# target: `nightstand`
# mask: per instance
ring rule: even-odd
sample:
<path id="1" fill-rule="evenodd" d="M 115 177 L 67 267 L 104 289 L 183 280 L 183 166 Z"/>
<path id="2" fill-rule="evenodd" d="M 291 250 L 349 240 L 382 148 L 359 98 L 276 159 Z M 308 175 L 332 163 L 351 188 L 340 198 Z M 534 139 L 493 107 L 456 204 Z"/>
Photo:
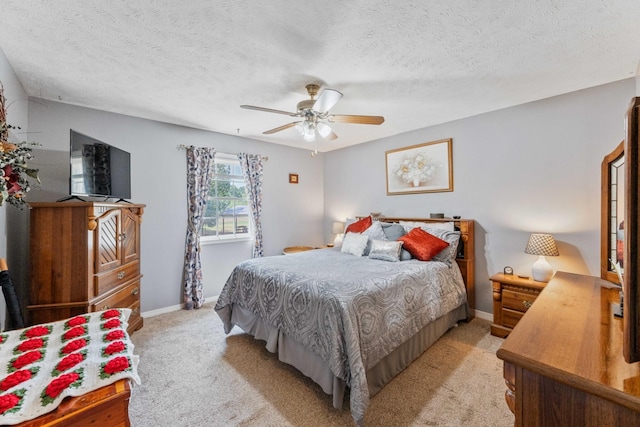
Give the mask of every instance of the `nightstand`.
<path id="1" fill-rule="evenodd" d="M 531 306 L 537 297 L 547 284 L 546 282 L 539 282 L 529 278 L 522 278 L 515 275 L 507 275 L 499 273 L 491 276 L 493 292 L 493 312 L 494 322 L 491 326 L 491 334 L 503 338 L 509 335 L 515 326 L 525 313 Z"/>

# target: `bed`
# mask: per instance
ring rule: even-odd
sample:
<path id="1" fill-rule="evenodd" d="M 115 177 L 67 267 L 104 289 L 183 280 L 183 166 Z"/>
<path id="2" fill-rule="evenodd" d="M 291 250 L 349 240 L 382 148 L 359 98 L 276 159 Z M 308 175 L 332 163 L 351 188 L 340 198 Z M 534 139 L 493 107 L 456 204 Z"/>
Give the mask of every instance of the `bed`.
<path id="1" fill-rule="evenodd" d="M 226 334 L 236 325 L 257 339 L 266 341 L 267 349 L 314 381 L 328 394 L 333 396 L 333 407 L 342 408 L 345 391 L 349 387 L 351 413 L 355 423 L 362 426 L 370 398 L 457 322 L 471 319 L 474 307 L 473 220 L 422 219 L 418 218 L 385 218 L 377 225 L 402 224 L 407 231 L 415 221 L 435 226 L 446 223 L 454 228 L 460 239 L 449 260 L 429 261 L 412 260 L 392 262 L 344 253 L 340 248 L 319 249 L 295 254 L 252 259 L 238 264 L 231 273 L 218 299 L 215 309 L 223 322 Z"/>

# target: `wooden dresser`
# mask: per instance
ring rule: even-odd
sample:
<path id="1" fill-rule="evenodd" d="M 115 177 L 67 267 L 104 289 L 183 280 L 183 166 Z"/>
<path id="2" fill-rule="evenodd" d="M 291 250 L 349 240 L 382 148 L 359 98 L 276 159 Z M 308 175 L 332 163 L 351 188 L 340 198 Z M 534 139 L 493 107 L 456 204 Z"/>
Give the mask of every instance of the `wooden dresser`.
<path id="1" fill-rule="evenodd" d="M 515 426 L 623 426 L 640 425 L 640 362 L 628 364 L 624 361 L 622 348 L 623 336 L 622 319 L 613 316 L 612 304 L 619 302 L 619 288 L 596 277 L 557 272 L 513 330 L 498 351 L 497 356 L 504 361 L 504 375 L 507 386 L 506 396 L 507 404 L 515 415 Z"/>
<path id="2" fill-rule="evenodd" d="M 129 334 L 143 326 L 143 319 L 140 314 L 140 226 L 145 204 L 83 202 L 58 202 L 54 203 L 30 203 L 30 244 L 29 248 L 30 272 L 28 319 L 29 324 L 45 323 L 63 319 L 84 313 L 112 308 L 132 308 L 132 313 L 129 319 Z"/>

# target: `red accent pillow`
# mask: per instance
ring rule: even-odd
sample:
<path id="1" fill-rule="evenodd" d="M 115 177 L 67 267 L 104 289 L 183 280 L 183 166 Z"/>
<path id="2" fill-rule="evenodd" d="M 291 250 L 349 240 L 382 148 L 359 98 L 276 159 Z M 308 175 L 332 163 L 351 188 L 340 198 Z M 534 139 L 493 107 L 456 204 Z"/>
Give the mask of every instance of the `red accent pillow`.
<path id="1" fill-rule="evenodd" d="M 372 225 L 372 220 L 371 215 L 367 217 L 353 223 L 348 226 L 345 232 L 345 234 L 349 232 L 360 233 L 361 233 L 367 229 Z"/>
<path id="2" fill-rule="evenodd" d="M 424 261 L 429 261 L 436 255 L 449 246 L 449 243 L 419 228 L 413 228 L 411 231 L 397 240 L 403 242 L 403 249 L 405 249 L 415 258 Z"/>

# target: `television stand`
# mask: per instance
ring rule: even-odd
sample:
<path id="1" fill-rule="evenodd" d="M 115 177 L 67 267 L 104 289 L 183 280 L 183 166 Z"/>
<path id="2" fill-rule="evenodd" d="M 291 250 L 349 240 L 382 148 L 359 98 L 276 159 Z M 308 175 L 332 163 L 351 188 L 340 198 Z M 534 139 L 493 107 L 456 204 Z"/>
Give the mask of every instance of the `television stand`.
<path id="1" fill-rule="evenodd" d="M 75 195 L 71 195 L 73 196 L 70 196 L 56 200 L 56 202 L 62 202 L 70 200 L 78 200 L 82 202 L 86 202 L 87 201 Z"/>

